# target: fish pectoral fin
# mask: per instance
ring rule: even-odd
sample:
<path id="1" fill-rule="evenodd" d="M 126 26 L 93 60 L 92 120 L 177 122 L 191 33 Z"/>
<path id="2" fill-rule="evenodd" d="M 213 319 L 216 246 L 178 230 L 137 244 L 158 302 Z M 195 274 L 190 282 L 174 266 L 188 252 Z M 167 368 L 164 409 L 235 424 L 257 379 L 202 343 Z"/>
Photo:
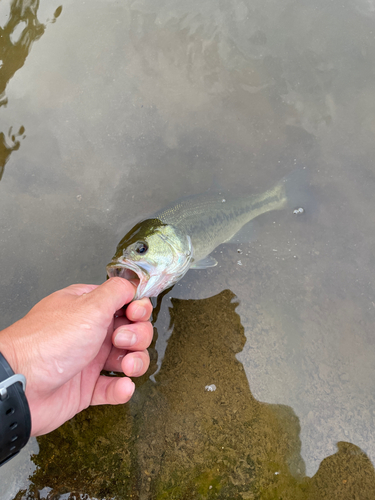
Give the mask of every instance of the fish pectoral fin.
<path id="1" fill-rule="evenodd" d="M 190 269 L 204 269 L 216 266 L 218 264 L 217 260 L 210 256 L 207 256 L 202 259 L 193 263 Z"/>

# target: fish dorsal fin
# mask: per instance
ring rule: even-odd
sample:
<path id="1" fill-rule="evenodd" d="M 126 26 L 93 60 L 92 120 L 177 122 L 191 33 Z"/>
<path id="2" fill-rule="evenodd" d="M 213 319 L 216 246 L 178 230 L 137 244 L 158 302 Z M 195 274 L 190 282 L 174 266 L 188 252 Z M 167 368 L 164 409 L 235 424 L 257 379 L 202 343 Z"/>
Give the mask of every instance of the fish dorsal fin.
<path id="1" fill-rule="evenodd" d="M 193 269 L 204 269 L 216 266 L 218 264 L 217 260 L 210 256 L 207 256 L 202 259 L 198 261 L 194 262 L 190 268 Z"/>

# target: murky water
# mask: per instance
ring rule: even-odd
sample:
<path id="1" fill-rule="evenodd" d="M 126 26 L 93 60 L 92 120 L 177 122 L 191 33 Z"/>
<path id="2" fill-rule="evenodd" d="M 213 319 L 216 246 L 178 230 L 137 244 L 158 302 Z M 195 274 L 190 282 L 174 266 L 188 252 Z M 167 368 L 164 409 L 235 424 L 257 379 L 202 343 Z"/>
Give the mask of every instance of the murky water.
<path id="1" fill-rule="evenodd" d="M 301 216 L 288 210 L 261 215 L 251 229 L 251 236 L 237 244 L 218 247 L 213 256 L 220 262 L 216 268 L 190 272 L 160 301 L 155 316 L 155 334 L 150 371 L 138 383 L 132 402 L 122 407 L 90 408 L 55 432 L 30 443 L 21 455 L 0 470 L 0 498 L 67 498 L 87 494 L 90 498 L 179 499 L 373 499 L 375 495 L 375 352 L 374 233 L 375 81 L 375 3 L 371 0 L 320 1 L 264 0 L 218 2 L 187 0 L 91 1 L 1 1 L 0 6 L 1 45 L 0 88 L 0 122 L 1 328 L 11 324 L 46 294 L 74 282 L 101 283 L 105 278 L 105 267 L 124 232 L 135 222 L 180 197 L 219 187 L 237 196 L 264 191 L 295 170 L 305 173 L 304 187 L 296 196 L 294 209 L 303 208 Z"/>

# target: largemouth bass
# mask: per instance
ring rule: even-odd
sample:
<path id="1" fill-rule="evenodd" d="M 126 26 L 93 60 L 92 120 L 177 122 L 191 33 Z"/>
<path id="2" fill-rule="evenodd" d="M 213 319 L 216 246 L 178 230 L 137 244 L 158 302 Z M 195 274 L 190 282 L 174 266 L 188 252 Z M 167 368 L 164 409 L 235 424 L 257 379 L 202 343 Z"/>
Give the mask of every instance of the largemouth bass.
<path id="1" fill-rule="evenodd" d="M 266 212 L 285 208 L 287 201 L 285 186 L 285 180 L 263 194 L 249 196 L 244 198 L 231 198 L 220 195 L 211 195 L 205 194 L 189 197 L 170 205 L 150 218 L 140 222 L 131 229 L 118 244 L 115 255 L 107 267 L 108 277 L 119 276 L 129 279 L 139 278 L 139 282 L 135 298 L 154 297 L 181 279 L 189 269 L 202 269 L 215 266 L 218 262 L 209 254 L 220 244 L 230 241 L 240 230 L 245 225 L 256 217 Z"/>

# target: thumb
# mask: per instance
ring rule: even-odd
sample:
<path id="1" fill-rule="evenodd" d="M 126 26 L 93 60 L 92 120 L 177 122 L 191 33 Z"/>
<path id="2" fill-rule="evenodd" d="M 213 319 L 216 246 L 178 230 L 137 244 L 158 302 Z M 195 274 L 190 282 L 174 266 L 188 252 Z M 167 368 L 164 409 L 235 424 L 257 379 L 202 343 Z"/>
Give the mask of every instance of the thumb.
<path id="1" fill-rule="evenodd" d="M 97 309 L 103 314 L 107 314 L 111 317 L 118 310 L 122 308 L 126 304 L 132 301 L 135 295 L 136 290 L 135 286 L 125 279 L 118 277 L 113 277 L 83 296 L 82 297 L 83 299 L 91 304 L 93 308 Z"/>

